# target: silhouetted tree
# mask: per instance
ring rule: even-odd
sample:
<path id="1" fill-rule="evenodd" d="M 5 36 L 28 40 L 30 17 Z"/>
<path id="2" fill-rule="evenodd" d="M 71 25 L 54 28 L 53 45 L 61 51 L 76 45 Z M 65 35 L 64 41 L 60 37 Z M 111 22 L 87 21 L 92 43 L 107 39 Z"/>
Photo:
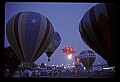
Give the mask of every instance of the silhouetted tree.
<path id="1" fill-rule="evenodd" d="M 15 73 L 13 72 L 16 71 L 18 68 L 19 63 L 20 65 L 20 61 L 18 57 L 10 46 L 9 47 L 5 47 L 4 50 L 4 70 L 9 69 L 10 74 L 11 74 Z M 9 75 L 11 76 L 13 75 Z"/>

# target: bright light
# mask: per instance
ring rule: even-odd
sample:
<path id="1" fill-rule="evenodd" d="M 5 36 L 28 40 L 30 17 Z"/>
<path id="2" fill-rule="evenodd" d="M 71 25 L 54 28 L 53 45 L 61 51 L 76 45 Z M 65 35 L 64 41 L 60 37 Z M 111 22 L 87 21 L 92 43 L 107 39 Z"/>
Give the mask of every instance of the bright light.
<path id="1" fill-rule="evenodd" d="M 71 59 L 72 58 L 72 54 L 69 54 L 68 57 L 68 59 Z"/>
<path id="2" fill-rule="evenodd" d="M 74 63 L 73 64 L 74 66 Z"/>
<path id="3" fill-rule="evenodd" d="M 83 69 L 85 70 L 87 68 L 84 67 Z"/>
<path id="4" fill-rule="evenodd" d="M 64 68 L 66 68 L 65 66 Z"/>
<path id="5" fill-rule="evenodd" d="M 108 67 L 106 68 L 102 68 L 105 69 L 114 69 L 114 67 Z"/>

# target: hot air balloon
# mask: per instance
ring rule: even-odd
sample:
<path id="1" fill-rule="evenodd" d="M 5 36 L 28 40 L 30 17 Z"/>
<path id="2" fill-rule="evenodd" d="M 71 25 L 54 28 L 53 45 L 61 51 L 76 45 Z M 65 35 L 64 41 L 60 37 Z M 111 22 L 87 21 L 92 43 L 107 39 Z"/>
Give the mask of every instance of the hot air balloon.
<path id="1" fill-rule="evenodd" d="M 50 61 L 50 58 L 52 54 L 53 54 L 60 44 L 61 42 L 61 38 L 58 32 L 54 32 L 54 39 L 52 43 L 50 45 L 45 52 L 46 53 L 48 57 L 48 61 Z"/>
<path id="2" fill-rule="evenodd" d="M 52 24 L 48 19 L 48 18 L 44 16 L 41 14 L 35 12 L 31 12 L 25 11 L 27 12 L 20 12 L 13 16 L 8 22 L 6 28 L 6 34 L 8 41 L 10 44 L 10 45 L 20 60 L 21 61 L 21 65 L 24 66 L 29 66 L 39 58 L 44 52 L 50 44 L 54 39 L 54 30 Z"/>
<path id="3" fill-rule="evenodd" d="M 83 40 L 86 44 L 87 45 L 102 57 L 107 61 L 109 66 L 114 66 L 115 64 L 115 36 L 116 20 L 116 5 L 113 3 L 101 3 L 99 4 L 98 4 L 87 11 L 84 15 L 81 21 L 80 22 L 79 27 L 79 31 L 81 36 Z"/>
<path id="4" fill-rule="evenodd" d="M 74 55 L 75 52 L 74 47 L 70 46 L 66 46 L 60 50 L 63 50 L 61 51 L 67 54 L 69 59 L 71 59 L 72 55 Z"/>
<path id="5" fill-rule="evenodd" d="M 90 50 L 85 50 L 83 51 L 79 54 L 80 60 L 86 69 L 90 69 L 90 66 L 91 68 L 94 62 L 95 62 L 96 56 L 94 52 Z"/>
<path id="6" fill-rule="evenodd" d="M 79 56 L 75 56 L 74 58 L 75 62 L 75 66 L 78 70 L 80 68 L 81 64 L 80 57 Z"/>

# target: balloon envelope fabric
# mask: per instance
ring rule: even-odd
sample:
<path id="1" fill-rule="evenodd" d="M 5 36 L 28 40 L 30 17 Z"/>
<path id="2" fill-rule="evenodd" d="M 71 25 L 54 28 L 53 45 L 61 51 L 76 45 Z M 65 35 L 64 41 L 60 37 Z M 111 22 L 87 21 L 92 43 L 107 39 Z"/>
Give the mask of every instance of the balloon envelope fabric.
<path id="1" fill-rule="evenodd" d="M 82 19 L 79 24 L 79 31 L 81 36 L 83 40 L 86 44 L 87 45 L 102 57 L 107 61 L 109 66 L 114 66 L 115 64 L 115 36 L 116 20 L 116 5 L 113 3 L 102 3 L 98 4 L 87 11 L 84 15 Z"/>
<path id="2" fill-rule="evenodd" d="M 31 12 L 25 11 L 27 12 L 20 12 L 15 15 L 8 21 L 6 29 L 6 34 L 8 41 L 9 42 L 11 47 L 12 47 L 16 54 L 22 62 L 32 62 L 36 61 L 37 58 L 41 56 L 50 44 L 54 39 L 54 31 L 52 23 L 47 19 L 49 18 L 47 18 L 41 14 L 35 12 Z"/>

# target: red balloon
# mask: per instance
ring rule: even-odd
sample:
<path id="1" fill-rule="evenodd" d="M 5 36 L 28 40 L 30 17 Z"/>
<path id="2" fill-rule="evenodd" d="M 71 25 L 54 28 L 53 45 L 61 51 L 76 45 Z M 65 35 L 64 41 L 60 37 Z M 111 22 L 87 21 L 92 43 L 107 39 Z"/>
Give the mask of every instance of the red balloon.
<path id="1" fill-rule="evenodd" d="M 75 63 L 75 67 L 79 69 L 81 65 L 80 56 L 76 56 L 74 57 Z"/>
<path id="2" fill-rule="evenodd" d="M 72 56 L 75 52 L 74 47 L 70 46 L 66 46 L 60 50 L 63 50 L 61 51 L 67 54 L 68 55 L 72 54 Z"/>

